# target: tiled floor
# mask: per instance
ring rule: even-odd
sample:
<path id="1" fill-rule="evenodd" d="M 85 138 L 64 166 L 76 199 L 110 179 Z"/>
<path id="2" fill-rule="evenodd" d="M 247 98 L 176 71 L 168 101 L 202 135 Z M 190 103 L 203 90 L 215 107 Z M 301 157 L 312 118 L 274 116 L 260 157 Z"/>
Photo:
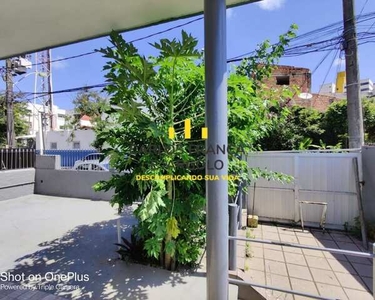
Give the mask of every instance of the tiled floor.
<path id="1" fill-rule="evenodd" d="M 300 249 L 282 246 L 252 243 L 246 246 L 246 242 L 238 242 L 238 266 L 243 272 L 243 279 L 258 283 L 338 299 L 348 299 L 359 300 L 374 299 L 372 295 L 372 260 L 365 258 L 332 254 L 328 252 Z M 305 229 L 304 233 L 299 227 L 274 226 L 269 224 L 261 224 L 258 228 L 245 230 L 239 231 L 239 235 L 244 236 L 251 234 L 251 237 L 262 239 L 322 247 L 361 251 L 365 251 L 360 241 L 342 232 L 314 230 Z M 307 299 L 303 297 L 275 291 L 256 288 L 267 299 Z"/>

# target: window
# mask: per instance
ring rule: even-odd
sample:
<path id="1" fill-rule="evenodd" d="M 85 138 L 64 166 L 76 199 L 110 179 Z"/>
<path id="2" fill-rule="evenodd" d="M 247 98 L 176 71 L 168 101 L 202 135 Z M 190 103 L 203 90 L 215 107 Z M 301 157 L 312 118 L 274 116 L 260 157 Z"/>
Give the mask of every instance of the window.
<path id="1" fill-rule="evenodd" d="M 57 148 L 57 142 L 51 142 L 50 145 L 50 149 L 52 150 L 56 150 Z"/>
<path id="2" fill-rule="evenodd" d="M 90 164 L 82 164 L 78 166 L 77 169 L 78 170 L 86 171 L 90 170 Z"/>
<path id="3" fill-rule="evenodd" d="M 276 76 L 276 84 L 279 85 L 290 85 L 290 77 L 287 75 L 283 76 Z"/>
<path id="4" fill-rule="evenodd" d="M 83 171 L 106 171 L 103 167 L 97 164 L 93 163 L 87 163 L 85 164 L 81 164 L 77 166 L 76 170 Z"/>
<path id="5" fill-rule="evenodd" d="M 94 171 L 104 171 L 104 170 L 101 166 L 96 164 L 92 164 L 91 167 L 93 168 L 90 168 Z"/>
<path id="6" fill-rule="evenodd" d="M 100 160 L 103 155 L 101 154 L 89 154 L 91 155 L 87 155 L 83 160 L 85 161 L 96 160 Z"/>
<path id="7" fill-rule="evenodd" d="M 73 142 L 73 149 L 80 149 L 80 142 Z"/>

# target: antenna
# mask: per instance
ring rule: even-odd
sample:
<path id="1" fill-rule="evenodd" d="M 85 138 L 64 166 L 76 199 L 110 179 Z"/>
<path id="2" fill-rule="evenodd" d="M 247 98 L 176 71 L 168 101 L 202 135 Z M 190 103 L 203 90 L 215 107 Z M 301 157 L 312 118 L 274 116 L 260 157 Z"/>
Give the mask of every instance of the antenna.
<path id="1" fill-rule="evenodd" d="M 47 125 L 51 130 L 55 130 L 55 126 L 53 110 L 52 80 L 51 57 L 51 50 L 46 50 L 35 53 L 36 72 L 35 81 L 35 93 L 43 93 L 41 98 L 43 107 L 43 131 L 45 131 Z"/>
<path id="2" fill-rule="evenodd" d="M 301 99 L 308 100 L 312 98 L 313 97 L 312 94 L 308 93 L 302 93 L 297 96 Z"/>

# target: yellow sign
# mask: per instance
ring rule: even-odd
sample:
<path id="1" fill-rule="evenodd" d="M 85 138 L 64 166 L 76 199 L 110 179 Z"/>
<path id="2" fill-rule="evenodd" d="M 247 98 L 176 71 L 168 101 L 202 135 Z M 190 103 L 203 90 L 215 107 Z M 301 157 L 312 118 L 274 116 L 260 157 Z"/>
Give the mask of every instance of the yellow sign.
<path id="1" fill-rule="evenodd" d="M 344 89 L 346 84 L 346 73 L 344 70 L 343 72 L 339 72 L 337 75 L 336 86 L 336 92 L 339 93 L 344 93 Z"/>

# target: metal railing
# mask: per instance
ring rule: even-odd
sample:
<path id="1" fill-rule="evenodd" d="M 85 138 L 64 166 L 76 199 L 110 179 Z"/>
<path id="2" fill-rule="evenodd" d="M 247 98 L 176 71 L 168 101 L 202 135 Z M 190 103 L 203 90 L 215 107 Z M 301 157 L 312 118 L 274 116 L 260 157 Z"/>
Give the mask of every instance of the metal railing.
<path id="1" fill-rule="evenodd" d="M 76 161 L 81 160 L 90 154 L 98 153 L 98 151 L 94 149 L 71 150 L 62 150 L 56 149 L 58 150 L 44 150 L 43 153 L 45 155 L 59 155 L 60 157 L 61 164 L 61 168 L 66 169 L 74 168 L 73 167 Z M 39 154 L 39 150 L 38 149 L 37 154 Z"/>
<path id="2" fill-rule="evenodd" d="M 36 153 L 35 149 L 23 148 L 9 148 L 7 149 L 0 149 L 0 170 L 9 170 L 29 168 L 35 168 L 35 159 Z"/>
<path id="3" fill-rule="evenodd" d="M 242 237 L 232 236 L 228 236 L 229 240 L 234 242 L 239 240 L 243 241 L 281 246 L 312 250 L 328 252 L 333 253 L 359 257 L 373 259 L 373 295 L 375 300 L 375 242 L 373 245 L 372 254 L 363 252 L 330 248 L 326 248 L 303 245 L 290 243 L 280 242 L 276 241 Z M 268 289 L 301 296 L 307 297 L 315 299 L 332 300 L 337 300 L 337 298 L 332 298 L 296 291 L 275 287 L 273 286 L 263 285 L 251 282 L 243 281 L 235 279 L 229 279 L 229 283 L 237 285 L 243 285 L 256 287 Z M 229 256 L 237 255 L 233 251 Z"/>

